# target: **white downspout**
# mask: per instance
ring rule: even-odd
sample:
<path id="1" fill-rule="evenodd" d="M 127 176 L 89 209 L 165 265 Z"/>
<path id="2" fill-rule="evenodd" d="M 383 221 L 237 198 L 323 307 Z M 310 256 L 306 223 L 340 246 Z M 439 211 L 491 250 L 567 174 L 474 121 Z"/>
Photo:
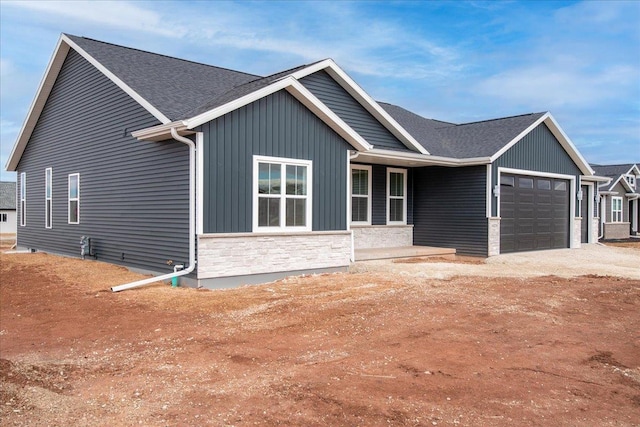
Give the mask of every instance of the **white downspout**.
<path id="1" fill-rule="evenodd" d="M 174 140 L 184 143 L 189 147 L 189 266 L 185 269 L 167 274 L 146 279 L 112 287 L 111 290 L 117 292 L 142 286 L 156 282 L 171 279 L 175 277 L 183 276 L 189 274 L 195 270 L 196 263 L 195 254 L 195 201 L 196 147 L 194 142 L 189 139 L 179 135 L 175 128 L 171 128 L 171 134 Z"/>

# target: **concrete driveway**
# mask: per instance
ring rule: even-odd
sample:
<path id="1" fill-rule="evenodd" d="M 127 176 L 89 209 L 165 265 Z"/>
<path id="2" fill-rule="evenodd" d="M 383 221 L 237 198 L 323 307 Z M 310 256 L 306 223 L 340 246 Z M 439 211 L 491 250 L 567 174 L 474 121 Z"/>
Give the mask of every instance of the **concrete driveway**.
<path id="1" fill-rule="evenodd" d="M 585 275 L 612 276 L 633 279 L 640 279 L 640 249 L 605 246 L 597 244 L 588 244 L 579 249 L 561 249 L 500 255 L 485 259 L 484 263 L 472 264 L 445 261 L 439 262 L 430 261 L 407 263 L 390 260 L 362 261 L 354 263 L 349 271 L 356 272 L 385 272 L 394 274 L 424 278 L 447 279 L 455 276 L 516 277 L 520 278 L 553 275 L 561 277 L 573 277 Z"/>

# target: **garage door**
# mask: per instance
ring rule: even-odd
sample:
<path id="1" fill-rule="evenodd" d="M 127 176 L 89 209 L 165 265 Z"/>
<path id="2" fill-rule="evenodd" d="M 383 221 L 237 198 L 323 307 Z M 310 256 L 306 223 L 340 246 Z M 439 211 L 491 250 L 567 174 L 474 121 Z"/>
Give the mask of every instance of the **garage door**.
<path id="1" fill-rule="evenodd" d="M 500 241 L 501 253 L 515 252 L 569 247 L 569 240 L 570 186 L 568 180 L 509 174 L 501 174 L 500 197 L 501 234 Z"/>

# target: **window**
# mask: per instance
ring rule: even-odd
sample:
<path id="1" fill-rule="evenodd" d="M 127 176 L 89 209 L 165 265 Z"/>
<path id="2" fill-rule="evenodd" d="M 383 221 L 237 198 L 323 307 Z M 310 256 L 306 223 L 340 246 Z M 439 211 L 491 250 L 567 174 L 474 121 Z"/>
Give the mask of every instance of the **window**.
<path id="1" fill-rule="evenodd" d="M 371 224 L 371 166 L 355 165 L 351 165 L 351 222 L 354 224 Z"/>
<path id="2" fill-rule="evenodd" d="M 533 189 L 533 185 L 534 181 L 533 178 L 524 178 L 522 177 L 518 179 L 518 186 L 521 188 Z"/>
<path id="3" fill-rule="evenodd" d="M 404 169 L 387 168 L 387 224 L 406 224 L 406 199 L 407 179 L 406 181 L 407 171 Z"/>
<path id="4" fill-rule="evenodd" d="M 566 181 L 554 181 L 554 190 L 557 191 L 566 191 L 567 189 L 567 185 Z"/>
<path id="5" fill-rule="evenodd" d="M 0 216 L 0 222 L 8 222 L 8 218 L 7 213 L 1 213 Z"/>
<path id="6" fill-rule="evenodd" d="M 635 189 L 636 179 L 635 175 L 626 175 L 625 178 L 628 183 L 631 187 Z"/>
<path id="7" fill-rule="evenodd" d="M 68 224 L 79 224 L 80 220 L 79 216 L 80 210 L 80 178 L 79 174 L 70 174 L 68 177 Z"/>
<path id="8" fill-rule="evenodd" d="M 622 214 L 622 198 L 620 197 L 612 197 L 612 222 L 622 222 L 623 219 Z"/>
<path id="9" fill-rule="evenodd" d="M 312 161 L 254 156 L 254 231 L 310 231 L 312 222 L 311 191 Z"/>
<path id="10" fill-rule="evenodd" d="M 515 177 L 511 176 L 500 175 L 500 184 L 503 185 L 513 187 L 515 186 Z"/>
<path id="11" fill-rule="evenodd" d="M 20 226 L 26 226 L 26 173 L 23 171 L 20 175 Z"/>
<path id="12" fill-rule="evenodd" d="M 46 168 L 45 171 L 45 228 L 52 228 L 52 168 Z"/>
<path id="13" fill-rule="evenodd" d="M 541 190 L 551 190 L 551 181 L 549 180 L 543 179 L 539 179 L 537 182 L 537 188 Z"/>

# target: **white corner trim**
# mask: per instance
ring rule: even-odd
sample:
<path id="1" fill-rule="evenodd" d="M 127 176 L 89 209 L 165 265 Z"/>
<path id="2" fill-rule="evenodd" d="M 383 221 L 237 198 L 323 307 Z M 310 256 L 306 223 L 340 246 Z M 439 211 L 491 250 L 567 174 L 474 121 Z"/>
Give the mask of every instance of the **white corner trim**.
<path id="1" fill-rule="evenodd" d="M 409 148 L 416 150 L 422 154 L 428 155 L 430 153 L 416 140 L 372 98 L 331 59 L 327 59 L 291 74 L 296 79 L 300 79 L 321 70 L 325 70 L 370 113 L 388 130 Z"/>
<path id="2" fill-rule="evenodd" d="M 196 234 L 199 235 L 203 234 L 204 226 L 203 227 L 204 209 L 204 149 L 203 145 L 204 141 L 204 136 L 203 132 L 197 132 L 196 135 L 196 203 Z"/>
<path id="3" fill-rule="evenodd" d="M 150 103 L 119 78 L 94 58 L 65 35 L 61 35 L 62 40 L 75 50 L 109 79 L 137 102 L 162 123 L 165 124 L 171 122 L 168 118 Z"/>
<path id="4" fill-rule="evenodd" d="M 492 207 L 492 165 L 487 163 L 486 180 L 486 217 L 491 219 Z"/>

